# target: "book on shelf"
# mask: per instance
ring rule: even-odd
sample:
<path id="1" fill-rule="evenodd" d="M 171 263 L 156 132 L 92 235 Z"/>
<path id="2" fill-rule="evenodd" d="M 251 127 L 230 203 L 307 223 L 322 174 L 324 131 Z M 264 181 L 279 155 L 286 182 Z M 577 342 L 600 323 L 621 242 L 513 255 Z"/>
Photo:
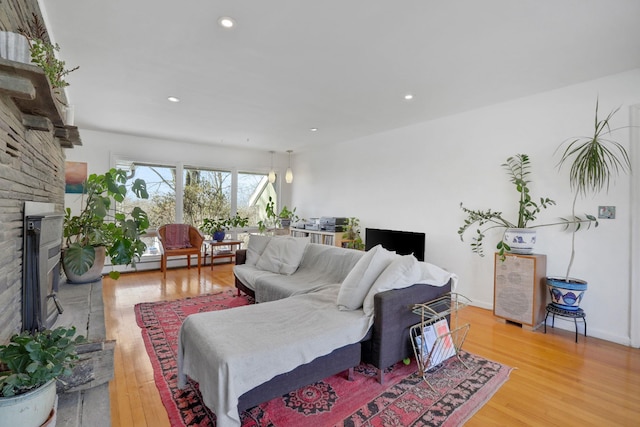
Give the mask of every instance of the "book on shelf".
<path id="1" fill-rule="evenodd" d="M 442 319 L 434 323 L 423 327 L 422 334 L 415 336 L 416 345 L 420 353 L 420 358 L 426 370 L 430 369 L 440 364 L 450 357 L 455 355 L 456 352 L 448 324 L 446 319 Z"/>

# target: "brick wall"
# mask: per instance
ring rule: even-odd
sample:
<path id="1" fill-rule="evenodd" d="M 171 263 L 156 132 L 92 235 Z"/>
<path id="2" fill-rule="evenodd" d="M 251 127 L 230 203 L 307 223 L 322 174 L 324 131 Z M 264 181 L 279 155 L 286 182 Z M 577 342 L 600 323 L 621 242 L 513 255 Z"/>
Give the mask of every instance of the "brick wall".
<path id="1" fill-rule="evenodd" d="M 21 329 L 22 297 L 23 206 L 25 201 L 49 202 L 55 204 L 56 210 L 62 212 L 64 205 L 64 168 L 65 154 L 52 132 L 29 130 L 22 125 L 22 116 L 10 98 L 0 94 L 0 343 L 7 342 L 10 336 Z M 36 0 L 0 0 L 0 30 L 15 31 L 18 27 L 26 25 L 33 12 L 39 13 Z"/>

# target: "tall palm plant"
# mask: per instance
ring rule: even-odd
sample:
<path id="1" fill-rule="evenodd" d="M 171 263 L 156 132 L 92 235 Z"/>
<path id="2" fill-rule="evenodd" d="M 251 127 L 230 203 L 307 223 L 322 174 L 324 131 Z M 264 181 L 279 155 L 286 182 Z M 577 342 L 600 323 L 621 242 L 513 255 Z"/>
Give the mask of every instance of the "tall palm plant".
<path id="1" fill-rule="evenodd" d="M 575 218 L 575 205 L 579 195 L 597 194 L 604 189 L 608 191 L 612 177 L 616 177 L 622 172 L 631 172 L 631 165 L 629 156 L 623 145 L 616 141 L 606 138 L 613 132 L 610 127 L 610 122 L 613 116 L 619 111 L 620 107 L 613 110 L 603 119 L 599 119 L 598 114 L 599 101 L 596 100 L 594 127 L 594 132 L 592 136 L 578 137 L 565 141 L 559 148 L 565 147 L 561 158 L 558 164 L 558 169 L 571 162 L 569 176 L 571 189 L 575 192 L 572 207 L 572 213 Z M 568 282 L 575 255 L 575 234 L 581 223 L 577 223 L 572 236 L 571 255 L 565 278 Z"/>

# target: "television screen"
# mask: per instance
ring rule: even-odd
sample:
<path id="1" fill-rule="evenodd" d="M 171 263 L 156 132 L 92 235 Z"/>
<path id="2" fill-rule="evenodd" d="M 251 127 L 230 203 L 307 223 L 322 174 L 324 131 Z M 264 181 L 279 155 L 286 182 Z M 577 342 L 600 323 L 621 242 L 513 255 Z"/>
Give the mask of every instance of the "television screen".
<path id="1" fill-rule="evenodd" d="M 379 244 L 387 250 L 394 251 L 401 255 L 413 254 L 419 261 L 424 261 L 425 249 L 425 233 L 410 232 L 380 229 L 366 228 L 365 233 L 365 250 L 369 250 Z"/>

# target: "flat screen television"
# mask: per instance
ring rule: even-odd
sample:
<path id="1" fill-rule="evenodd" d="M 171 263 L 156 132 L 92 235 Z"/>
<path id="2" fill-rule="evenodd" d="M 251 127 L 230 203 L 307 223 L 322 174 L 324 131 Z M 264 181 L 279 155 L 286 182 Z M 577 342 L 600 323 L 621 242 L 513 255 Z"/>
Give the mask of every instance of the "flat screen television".
<path id="1" fill-rule="evenodd" d="M 365 228 L 365 250 L 369 250 L 379 244 L 387 250 L 394 251 L 401 255 L 413 254 L 419 261 L 424 261 L 425 249 L 425 233 L 411 232 L 369 228 Z"/>

